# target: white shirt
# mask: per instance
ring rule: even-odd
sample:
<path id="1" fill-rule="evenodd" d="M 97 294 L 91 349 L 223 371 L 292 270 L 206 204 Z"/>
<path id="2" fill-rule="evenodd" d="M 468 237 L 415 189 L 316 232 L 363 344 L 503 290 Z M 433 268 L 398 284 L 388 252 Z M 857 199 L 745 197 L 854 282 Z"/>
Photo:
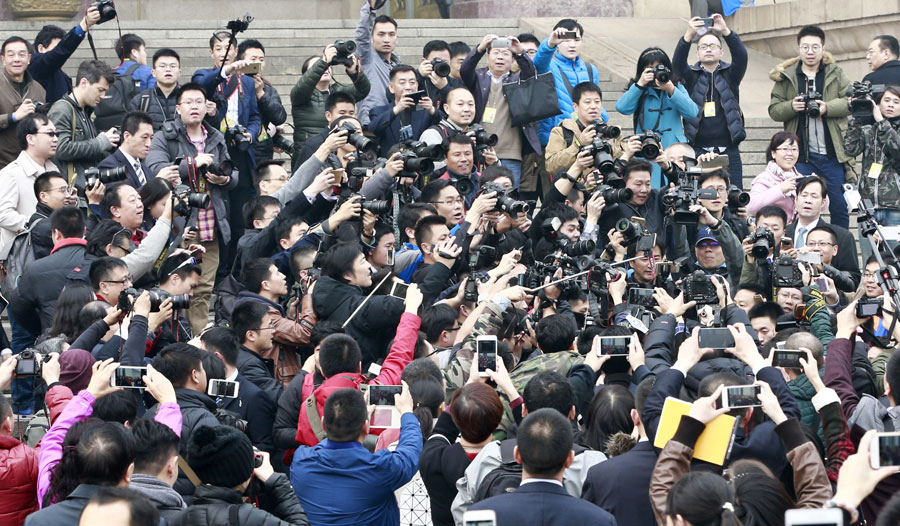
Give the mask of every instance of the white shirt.
<path id="1" fill-rule="evenodd" d="M 44 165 L 40 165 L 23 150 L 16 159 L 0 171 L 0 246 L 4 245 L 14 238 L 17 233 L 23 229 L 34 213 L 38 202 L 34 192 L 34 182 L 39 175 L 49 171 L 57 171 L 57 167 L 48 160 Z"/>
<path id="2" fill-rule="evenodd" d="M 809 232 L 817 226 L 821 218 L 817 218 L 816 220 L 805 226 L 800 223 L 800 219 L 798 217 L 798 223 L 795 232 L 794 247 L 798 249 L 803 247 L 806 243 L 806 239 Z"/>
<path id="3" fill-rule="evenodd" d="M 523 479 L 519 486 L 529 483 L 533 483 L 540 482 L 555 484 L 563 488 L 563 483 L 555 479 L 533 478 Z"/>
<path id="4" fill-rule="evenodd" d="M 131 167 L 135 172 L 139 180 L 141 179 L 141 175 L 143 175 L 143 183 L 146 183 L 147 179 L 147 174 L 143 171 L 143 167 L 140 160 L 132 156 L 124 150 L 120 149 L 120 151 L 123 155 Z M 136 165 L 141 168 L 139 175 Z"/>

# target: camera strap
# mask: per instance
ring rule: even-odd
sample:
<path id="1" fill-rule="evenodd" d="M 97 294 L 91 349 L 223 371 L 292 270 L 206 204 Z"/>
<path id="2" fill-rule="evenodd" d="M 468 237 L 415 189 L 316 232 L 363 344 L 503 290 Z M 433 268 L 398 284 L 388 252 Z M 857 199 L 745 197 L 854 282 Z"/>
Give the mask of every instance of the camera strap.
<path id="1" fill-rule="evenodd" d="M 396 183 L 392 192 L 393 196 L 392 206 L 393 210 L 392 224 L 395 237 L 395 243 L 399 243 L 401 239 L 399 230 L 398 221 L 400 210 L 400 195 L 396 185 Z"/>
<path id="2" fill-rule="evenodd" d="M 92 36 L 90 32 L 90 27 L 85 31 L 94 59 L 99 61 L 95 46 Z M 118 42 L 122 42 L 122 34 L 118 16 L 116 15 L 115 19 L 119 38 Z"/>

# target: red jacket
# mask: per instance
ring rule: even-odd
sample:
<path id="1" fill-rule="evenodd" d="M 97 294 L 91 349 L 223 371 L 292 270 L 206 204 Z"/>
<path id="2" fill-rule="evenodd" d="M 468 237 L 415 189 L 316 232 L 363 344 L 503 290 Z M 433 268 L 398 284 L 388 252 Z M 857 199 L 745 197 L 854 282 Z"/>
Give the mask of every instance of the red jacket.
<path id="1" fill-rule="evenodd" d="M 20 525 L 24 523 L 26 516 L 38 509 L 37 492 L 38 466 L 38 450 L 32 448 L 9 435 L 0 435 L 0 525 Z"/>
<path id="2" fill-rule="evenodd" d="M 380 373 L 371 383 L 382 385 L 400 385 L 402 371 L 413 358 L 421 320 L 416 314 L 403 313 L 399 322 L 392 347 L 383 364 Z M 344 388 L 350 388 L 359 389 L 359 385 L 365 382 L 365 376 L 358 372 L 339 373 L 325 380 L 314 392 L 316 399 L 318 413 L 320 417 L 323 413 L 325 402 L 330 394 L 337 390 Z M 305 405 L 305 401 L 312 391 L 314 375 L 310 374 L 304 380 L 304 385 L 302 390 L 304 401 L 301 405 L 298 420 L 297 443 L 309 446 L 315 446 L 320 442 L 310 426 Z M 308 379 L 309 386 L 306 385 Z"/>

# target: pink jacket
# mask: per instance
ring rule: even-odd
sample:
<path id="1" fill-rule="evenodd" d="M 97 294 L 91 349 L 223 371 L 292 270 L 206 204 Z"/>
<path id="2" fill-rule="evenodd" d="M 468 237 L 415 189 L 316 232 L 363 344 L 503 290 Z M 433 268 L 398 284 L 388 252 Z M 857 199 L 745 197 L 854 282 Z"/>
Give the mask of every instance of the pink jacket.
<path id="1" fill-rule="evenodd" d="M 42 506 L 44 496 L 50 488 L 51 473 L 62 457 L 62 445 L 66 434 L 72 425 L 88 418 L 92 415 L 95 398 L 85 388 L 72 398 L 41 440 L 40 448 L 37 491 L 38 503 Z M 178 403 L 162 403 L 154 420 L 165 425 L 174 431 L 179 437 L 182 427 L 182 416 Z"/>
<path id="2" fill-rule="evenodd" d="M 780 185 L 786 178 L 785 173 L 774 161 L 770 161 L 764 171 L 754 178 L 751 184 L 750 195 L 751 199 L 748 208 L 749 213 L 755 216 L 762 207 L 772 205 L 778 206 L 787 213 L 787 224 L 791 223 L 794 219 L 796 194 L 793 190 L 786 196 L 782 193 Z M 801 175 L 795 168 L 786 174 L 797 176 Z"/>

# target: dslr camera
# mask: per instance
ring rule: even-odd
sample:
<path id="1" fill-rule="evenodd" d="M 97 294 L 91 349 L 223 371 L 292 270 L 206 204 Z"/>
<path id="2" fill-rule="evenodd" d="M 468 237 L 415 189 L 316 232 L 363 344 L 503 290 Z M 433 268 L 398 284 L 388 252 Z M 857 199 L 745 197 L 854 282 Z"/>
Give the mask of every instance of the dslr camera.
<path id="1" fill-rule="evenodd" d="M 336 133 L 345 129 L 348 133 L 347 137 L 348 143 L 355 147 L 360 153 L 360 159 L 374 159 L 378 145 L 372 140 L 366 137 L 349 121 L 344 121 L 341 125 L 333 129 L 332 133 Z"/>
<path id="2" fill-rule="evenodd" d="M 499 184 L 495 182 L 490 182 L 483 185 L 482 192 L 496 192 L 497 203 L 493 211 L 497 211 L 504 212 L 512 216 L 515 216 L 520 213 L 527 213 L 530 207 L 526 202 L 518 200 L 511 196 L 509 191 Z"/>
<path id="3" fill-rule="evenodd" d="M 273 146 L 280 149 L 289 156 L 293 154 L 294 142 L 281 133 L 278 133 L 272 137 L 272 142 Z"/>
<path id="4" fill-rule="evenodd" d="M 853 117 L 870 117 L 874 106 L 874 96 L 885 92 L 885 85 L 872 85 L 870 81 L 858 81 L 853 83 L 846 89 L 846 96 L 850 98 L 849 107 Z"/>
<path id="5" fill-rule="evenodd" d="M 117 14 L 113 0 L 96 0 L 91 5 L 91 7 L 95 7 L 99 12 L 100 18 L 97 24 L 102 24 L 116 18 Z"/>
<path id="6" fill-rule="evenodd" d="M 160 306 L 163 301 L 168 298 L 171 298 L 172 302 L 172 307 L 174 311 L 190 309 L 190 295 L 186 293 L 182 294 L 171 294 L 161 289 L 157 291 L 150 291 L 151 308 L 151 312 L 159 311 Z"/>
<path id="7" fill-rule="evenodd" d="M 654 79 L 661 84 L 668 83 L 671 79 L 672 70 L 662 64 L 656 64 L 658 65 L 651 69 L 654 75 Z"/>
<path id="8" fill-rule="evenodd" d="M 243 134 L 247 133 L 247 129 L 243 126 L 239 124 L 235 124 L 235 125 L 228 127 L 224 135 L 226 143 L 228 147 L 235 148 L 245 153 L 250 147 L 250 140 Z"/>
<path id="9" fill-rule="evenodd" d="M 818 118 L 821 114 L 817 101 L 822 100 L 822 94 L 815 90 L 815 83 L 814 79 L 807 79 L 807 91 L 801 95 L 803 103 L 805 104 L 805 108 L 804 113 L 809 117 L 814 118 Z"/>
<path id="10" fill-rule="evenodd" d="M 738 208 L 748 205 L 750 201 L 750 194 L 742 190 L 733 184 L 729 186 L 728 195 L 727 206 L 733 213 L 737 213 Z"/>
<path id="11" fill-rule="evenodd" d="M 591 144 L 582 146 L 579 152 L 588 152 L 591 157 L 593 166 L 599 170 L 603 175 L 607 175 L 615 171 L 615 166 L 612 154 L 612 146 L 598 133 L 594 138 Z"/>
<path id="12" fill-rule="evenodd" d="M 684 289 L 684 302 L 695 301 L 698 305 L 705 304 L 718 304 L 719 301 L 717 293 L 711 277 L 701 270 L 697 270 L 684 278 L 682 282 Z"/>
<path id="13" fill-rule="evenodd" d="M 175 201 L 174 209 L 176 213 L 183 217 L 187 217 L 190 213 L 192 209 L 205 209 L 209 207 L 210 203 L 210 195 L 203 192 L 193 192 L 187 185 L 179 185 L 174 188 L 173 197 Z"/>
<path id="14" fill-rule="evenodd" d="M 758 260 L 765 260 L 769 255 L 775 246 L 774 234 L 766 227 L 760 226 L 750 235 L 749 239 L 752 244 L 751 255 Z"/>
<path id="15" fill-rule="evenodd" d="M 855 312 L 856 318 L 869 318 L 875 316 L 881 316 L 883 307 L 882 298 L 880 297 L 873 298 L 863 297 L 858 300 Z"/>
<path id="16" fill-rule="evenodd" d="M 627 219 L 622 219 L 617 222 L 615 229 L 619 232 L 623 234 L 624 241 L 623 245 L 627 247 L 632 245 L 636 245 L 635 250 L 640 253 L 652 250 L 656 242 L 656 234 L 648 232 L 641 223 Z"/>
<path id="17" fill-rule="evenodd" d="M 41 373 L 42 364 L 50 360 L 50 355 L 43 355 L 30 348 L 20 352 L 17 356 L 13 357 L 17 362 L 15 372 L 15 376 L 21 377 L 24 376 L 39 376 Z"/>
<path id="18" fill-rule="evenodd" d="M 673 220 L 674 224 L 694 225 L 698 224 L 699 218 L 698 214 L 690 210 L 691 206 L 699 204 L 700 199 L 710 200 L 715 199 L 718 195 L 717 191 L 712 188 L 699 189 L 696 175 L 700 175 L 700 168 L 696 165 L 696 161 L 688 157 L 684 157 L 687 170 L 679 170 L 677 176 L 678 182 L 676 188 L 668 190 L 662 197 L 663 204 L 673 211 Z"/>
<path id="19" fill-rule="evenodd" d="M 572 241 L 568 238 L 564 236 L 560 236 L 557 240 L 557 245 L 564 255 L 571 257 L 576 257 L 588 255 L 594 251 L 595 245 L 594 241 L 586 240 Z"/>
<path id="20" fill-rule="evenodd" d="M 420 141 L 410 140 L 403 143 L 404 148 L 400 152 L 400 157 L 404 162 L 404 166 L 402 172 L 397 176 L 403 176 L 409 174 L 427 175 L 434 171 L 434 162 L 443 158 L 444 153 L 440 145 L 429 145 Z"/>
<path id="21" fill-rule="evenodd" d="M 643 158 L 647 160 L 653 160 L 657 158 L 662 150 L 661 141 L 661 136 L 652 130 L 646 130 L 645 132 L 638 136 L 641 142 L 641 147 L 640 151 Z"/>
<path id="22" fill-rule="evenodd" d="M 799 289 L 803 287 L 802 274 L 799 266 L 799 262 L 786 255 L 781 255 L 775 263 L 774 282 L 774 286 L 778 288 L 795 288 Z"/>
<path id="23" fill-rule="evenodd" d="M 117 182 L 123 181 L 127 179 L 127 168 L 124 166 L 119 166 L 107 169 L 89 168 L 84 172 L 85 182 L 86 189 L 92 190 L 99 183 L 106 185 Z"/>
<path id="24" fill-rule="evenodd" d="M 440 58 L 436 58 L 431 61 L 434 73 L 438 76 L 442 78 L 446 78 L 450 76 L 451 72 L 451 67 L 449 63 Z"/>
<path id="25" fill-rule="evenodd" d="M 618 126 L 606 124 L 600 120 L 598 120 L 587 126 L 586 129 L 592 128 L 596 131 L 597 135 L 605 139 L 613 139 L 618 138 L 621 134 L 621 130 Z"/>
<path id="26" fill-rule="evenodd" d="M 497 135 L 488 133 L 481 125 L 477 124 L 470 125 L 470 130 L 475 133 L 473 135 L 475 143 L 475 152 L 480 153 L 487 149 L 496 145 L 499 139 Z"/>
<path id="27" fill-rule="evenodd" d="M 351 67 L 353 62 L 351 57 L 356 50 L 357 46 L 354 40 L 338 40 L 333 44 L 337 52 L 329 64 L 330 66 L 341 65 L 347 67 Z"/>

